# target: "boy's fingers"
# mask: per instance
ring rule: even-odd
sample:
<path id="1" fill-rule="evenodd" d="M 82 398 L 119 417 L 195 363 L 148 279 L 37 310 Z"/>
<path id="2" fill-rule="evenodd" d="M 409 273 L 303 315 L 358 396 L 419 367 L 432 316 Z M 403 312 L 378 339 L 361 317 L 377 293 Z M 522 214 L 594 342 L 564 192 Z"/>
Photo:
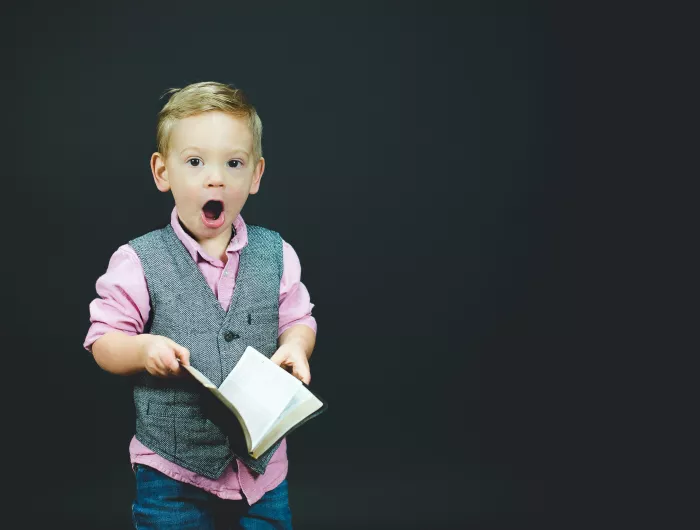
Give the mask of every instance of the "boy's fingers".
<path id="1" fill-rule="evenodd" d="M 155 364 L 156 369 L 161 370 L 161 371 L 165 369 L 166 365 L 165 361 L 162 357 L 162 353 L 160 353 L 156 356 L 154 356 L 153 360 L 154 366 Z"/>
<path id="2" fill-rule="evenodd" d="M 190 363 L 189 361 L 190 353 L 187 348 L 181 347 L 181 351 L 180 352 L 179 357 L 181 364 L 185 365 L 189 365 Z"/>
<path id="3" fill-rule="evenodd" d="M 295 364 L 293 372 L 293 376 L 294 375 L 303 382 L 308 385 L 310 382 L 310 372 L 309 367 L 304 363 L 300 362 Z"/>
<path id="4" fill-rule="evenodd" d="M 165 372 L 177 373 L 179 366 L 174 350 L 167 350 L 160 353 L 159 357 L 161 361 Z"/>
<path id="5" fill-rule="evenodd" d="M 166 338 L 167 342 L 172 348 L 174 352 L 175 358 L 185 365 L 189 365 L 189 361 L 190 353 L 188 349 L 178 344 L 170 339 Z"/>
<path id="6" fill-rule="evenodd" d="M 153 362 L 155 370 L 159 376 L 165 376 L 168 371 L 165 364 L 162 359 L 158 356 L 153 359 Z"/>
<path id="7" fill-rule="evenodd" d="M 288 357 L 284 351 L 279 350 L 269 359 L 278 365 L 290 372 L 296 377 L 308 385 L 310 382 L 310 370 L 307 362 L 296 357 Z"/>
<path id="8" fill-rule="evenodd" d="M 278 351 L 274 353 L 272 357 L 270 359 L 271 361 L 280 366 L 285 357 L 283 352 L 282 351 L 281 353 L 279 349 Z"/>

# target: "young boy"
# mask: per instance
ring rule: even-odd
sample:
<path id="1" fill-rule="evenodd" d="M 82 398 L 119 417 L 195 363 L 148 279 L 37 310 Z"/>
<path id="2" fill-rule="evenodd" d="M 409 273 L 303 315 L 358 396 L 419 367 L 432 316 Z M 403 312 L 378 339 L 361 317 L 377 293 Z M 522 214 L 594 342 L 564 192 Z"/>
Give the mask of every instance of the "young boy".
<path id="1" fill-rule="evenodd" d="M 192 364 L 219 386 L 249 344 L 308 384 L 310 380 L 309 359 L 315 343 L 316 324 L 296 253 L 276 232 L 244 223 L 240 213 L 249 195 L 258 192 L 265 165 L 261 148 L 262 123 L 241 91 L 219 83 L 205 82 L 170 91 L 171 97 L 158 115 L 157 151 L 151 157 L 151 170 L 158 191 L 173 193 L 175 205 L 168 225 L 124 244 L 112 255 L 107 272 L 96 281 L 98 297 L 90 304 L 91 324 L 84 344 L 105 371 L 133 377 L 136 430 L 129 449 L 136 480 L 136 496 L 133 506 L 133 522 L 136 528 L 180 529 L 241 528 L 292 528 L 286 477 L 288 466 L 285 439 L 257 460 L 250 458 L 209 414 L 201 395 L 180 365 Z"/>

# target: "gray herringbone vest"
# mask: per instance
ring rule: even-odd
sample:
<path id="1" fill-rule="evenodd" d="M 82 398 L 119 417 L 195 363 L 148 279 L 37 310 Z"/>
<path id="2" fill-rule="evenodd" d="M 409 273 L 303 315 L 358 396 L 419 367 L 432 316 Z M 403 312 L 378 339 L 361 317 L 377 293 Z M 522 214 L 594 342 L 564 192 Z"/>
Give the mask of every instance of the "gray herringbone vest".
<path id="1" fill-rule="evenodd" d="M 249 344 L 270 358 L 277 348 L 279 289 L 283 266 L 282 257 L 282 240 L 278 233 L 256 226 L 248 225 L 248 243 L 240 252 L 240 263 L 229 311 L 224 310 L 190 255 L 169 224 L 168 226 L 130 241 L 131 245 L 141 260 L 150 296 L 151 310 L 150 328 L 145 331 L 170 338 L 190 351 L 190 363 L 218 386 L 234 367 Z M 279 442 L 257 461 L 248 456 L 242 436 L 233 417 L 222 412 L 222 406 L 189 377 L 173 378 L 156 378 L 144 371 L 134 378 L 134 399 L 136 414 L 136 438 L 157 454 L 194 472 L 213 479 L 217 479 L 236 456 L 257 473 L 263 473 Z"/>

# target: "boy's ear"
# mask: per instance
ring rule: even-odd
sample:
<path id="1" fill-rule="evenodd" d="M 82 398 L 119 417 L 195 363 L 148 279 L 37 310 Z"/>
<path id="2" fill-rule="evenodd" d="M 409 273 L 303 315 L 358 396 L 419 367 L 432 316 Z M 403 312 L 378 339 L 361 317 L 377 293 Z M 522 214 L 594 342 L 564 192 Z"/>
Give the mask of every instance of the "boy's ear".
<path id="1" fill-rule="evenodd" d="M 165 164 L 165 158 L 159 153 L 157 152 L 152 155 L 150 163 L 152 174 L 156 185 L 159 191 L 166 192 L 170 190 L 170 186 L 168 178 L 167 171 Z"/>
<path id="2" fill-rule="evenodd" d="M 254 171 L 250 189 L 249 194 L 256 194 L 259 190 L 260 186 L 260 182 L 265 169 L 265 160 L 262 156 L 258 162 Z"/>

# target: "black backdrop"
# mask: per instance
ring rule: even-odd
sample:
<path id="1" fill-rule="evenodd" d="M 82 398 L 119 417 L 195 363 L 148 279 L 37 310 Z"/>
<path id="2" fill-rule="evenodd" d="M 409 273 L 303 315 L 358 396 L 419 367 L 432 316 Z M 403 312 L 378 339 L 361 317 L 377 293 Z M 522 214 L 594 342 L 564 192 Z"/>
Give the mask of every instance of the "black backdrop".
<path id="1" fill-rule="evenodd" d="M 576 351 L 563 303 L 586 287 L 570 280 L 587 265 L 574 259 L 575 215 L 582 207 L 571 157 L 577 127 L 589 112 L 579 87 L 583 30 L 576 18 L 536 3 L 486 3 L 458 7 L 425 3 L 279 6 L 256 10 L 228 1 L 214 8 L 190 4 L 132 8 L 24 4 L 14 9 L 9 45 L 15 65 L 6 112 L 16 126 L 4 131 L 16 153 L 2 170 L 19 193 L 5 207 L 15 225 L 8 262 L 15 267 L 14 302 L 4 315 L 6 343 L 20 346 L 31 394 L 19 378 L 8 380 L 20 426 L 12 443 L 18 466 L 14 482 L 31 518 L 78 528 L 128 528 L 134 486 L 127 458 L 134 417 L 126 381 L 100 370 L 81 345 L 88 328 L 88 303 L 113 251 L 131 238 L 167 222 L 173 199 L 156 191 L 148 167 L 162 91 L 204 79 L 228 82 L 245 89 L 262 117 L 267 168 L 260 191 L 242 210 L 246 221 L 278 230 L 297 250 L 320 330 L 312 363 L 313 387 L 329 401 L 330 410 L 295 433 L 289 442 L 291 502 L 297 528 L 461 527 L 468 524 L 498 527 L 536 523 L 547 508 L 545 461 L 554 424 L 542 412 L 552 405 L 542 383 L 553 370 L 542 355 L 567 342 L 567 356 Z"/>

